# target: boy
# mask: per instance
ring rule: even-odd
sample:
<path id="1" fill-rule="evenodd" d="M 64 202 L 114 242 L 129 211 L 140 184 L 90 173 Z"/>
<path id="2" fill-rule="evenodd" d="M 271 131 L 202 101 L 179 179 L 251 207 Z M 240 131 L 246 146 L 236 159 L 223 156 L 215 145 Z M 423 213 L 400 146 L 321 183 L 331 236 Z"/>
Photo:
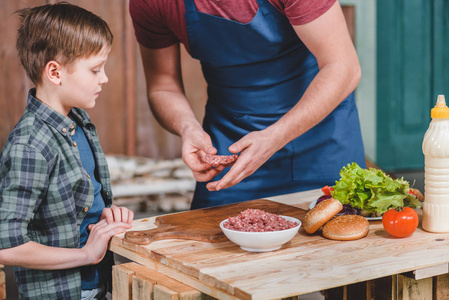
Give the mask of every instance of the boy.
<path id="1" fill-rule="evenodd" d="M 102 87 L 108 80 L 104 68 L 112 43 L 113 37 L 107 24 L 100 17 L 67 2 L 19 10 L 20 24 L 18 31 L 17 46 L 19 56 L 28 76 L 37 87 L 30 90 L 28 97 L 28 104 L 22 117 L 11 133 L 0 155 L 0 264 L 15 266 L 14 271 L 21 299 L 106 299 L 107 283 L 111 276 L 112 254 L 106 250 L 111 237 L 130 228 L 134 215 L 129 209 L 112 206 L 111 186 L 106 160 L 98 139 L 95 128 L 84 109 L 92 109 Z"/>

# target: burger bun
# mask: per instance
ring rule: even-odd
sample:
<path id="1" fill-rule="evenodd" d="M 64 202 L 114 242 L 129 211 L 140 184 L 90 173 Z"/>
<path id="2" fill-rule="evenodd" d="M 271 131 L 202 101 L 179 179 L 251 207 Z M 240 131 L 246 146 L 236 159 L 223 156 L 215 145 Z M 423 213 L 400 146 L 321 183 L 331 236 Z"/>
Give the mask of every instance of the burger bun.
<path id="1" fill-rule="evenodd" d="M 342 215 L 336 217 L 324 225 L 322 232 L 324 237 L 335 240 L 356 240 L 364 237 L 368 234 L 369 230 L 369 223 L 364 217 L 357 215 Z"/>
<path id="2" fill-rule="evenodd" d="M 303 223 L 303 226 L 306 232 L 310 234 L 314 233 L 325 224 L 333 217 L 342 210 L 343 206 L 339 200 L 332 198 L 322 201 L 306 213 Z"/>

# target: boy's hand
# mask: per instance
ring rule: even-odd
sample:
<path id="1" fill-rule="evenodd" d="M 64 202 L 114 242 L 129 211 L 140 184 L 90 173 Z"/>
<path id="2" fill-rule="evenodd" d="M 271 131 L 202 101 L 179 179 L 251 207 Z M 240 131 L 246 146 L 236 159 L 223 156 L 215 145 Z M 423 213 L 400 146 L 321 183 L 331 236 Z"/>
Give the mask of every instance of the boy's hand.
<path id="1" fill-rule="evenodd" d="M 91 230 L 86 244 L 82 249 L 85 253 L 87 257 L 87 264 L 96 264 L 100 262 L 103 258 L 106 252 L 108 245 L 109 241 L 114 235 L 125 232 L 126 230 L 131 228 L 131 224 L 122 222 L 114 222 L 108 223 L 105 219 L 101 219 L 97 224 L 93 224 L 89 226 Z"/>
<path id="2" fill-rule="evenodd" d="M 118 207 L 113 205 L 109 208 L 105 208 L 102 212 L 100 219 L 101 220 L 105 219 L 108 224 L 112 222 L 121 222 L 131 224 L 133 220 L 134 216 L 134 212 L 125 207 Z"/>

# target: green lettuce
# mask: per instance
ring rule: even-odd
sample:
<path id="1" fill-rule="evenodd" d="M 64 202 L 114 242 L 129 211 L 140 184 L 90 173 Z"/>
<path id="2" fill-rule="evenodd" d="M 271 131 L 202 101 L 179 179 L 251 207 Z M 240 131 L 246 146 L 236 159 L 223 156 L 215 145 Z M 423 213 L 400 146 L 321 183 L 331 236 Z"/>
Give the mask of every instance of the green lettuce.
<path id="1" fill-rule="evenodd" d="M 403 206 L 407 206 L 413 208 L 417 208 L 421 206 L 421 202 L 413 195 L 409 193 L 410 189 L 409 183 L 402 178 L 394 180 L 382 171 L 374 168 L 364 169 L 360 167 L 357 163 L 352 163 L 341 169 L 340 174 L 340 180 L 336 182 L 331 193 L 332 197 L 339 200 L 343 204 L 348 204 L 356 208 L 372 213 L 382 214 L 389 209 Z"/>

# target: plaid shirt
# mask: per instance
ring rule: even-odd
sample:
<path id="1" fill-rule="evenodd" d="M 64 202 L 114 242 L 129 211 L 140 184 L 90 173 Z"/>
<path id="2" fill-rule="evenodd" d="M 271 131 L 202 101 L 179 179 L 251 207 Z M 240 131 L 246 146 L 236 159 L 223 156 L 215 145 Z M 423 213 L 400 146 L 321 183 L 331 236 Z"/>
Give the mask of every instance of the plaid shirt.
<path id="1" fill-rule="evenodd" d="M 87 173 L 82 166 L 77 147 L 71 140 L 71 133 L 75 125 L 71 119 L 58 113 L 35 98 L 33 88 L 29 94 L 27 107 L 21 119 L 9 136 L 0 156 L 0 249 L 18 246 L 31 241 L 54 247 L 79 248 L 79 231 L 80 225 L 94 199 L 93 187 Z M 35 270 L 15 267 L 14 271 L 21 298 L 32 299 L 81 299 L 81 281 L 79 268 L 64 270 Z M 99 180 L 103 187 L 102 194 L 107 206 L 112 205 L 112 193 L 107 163 L 95 129 L 86 112 L 75 107 L 70 114 L 82 127 L 94 153 Z"/>

